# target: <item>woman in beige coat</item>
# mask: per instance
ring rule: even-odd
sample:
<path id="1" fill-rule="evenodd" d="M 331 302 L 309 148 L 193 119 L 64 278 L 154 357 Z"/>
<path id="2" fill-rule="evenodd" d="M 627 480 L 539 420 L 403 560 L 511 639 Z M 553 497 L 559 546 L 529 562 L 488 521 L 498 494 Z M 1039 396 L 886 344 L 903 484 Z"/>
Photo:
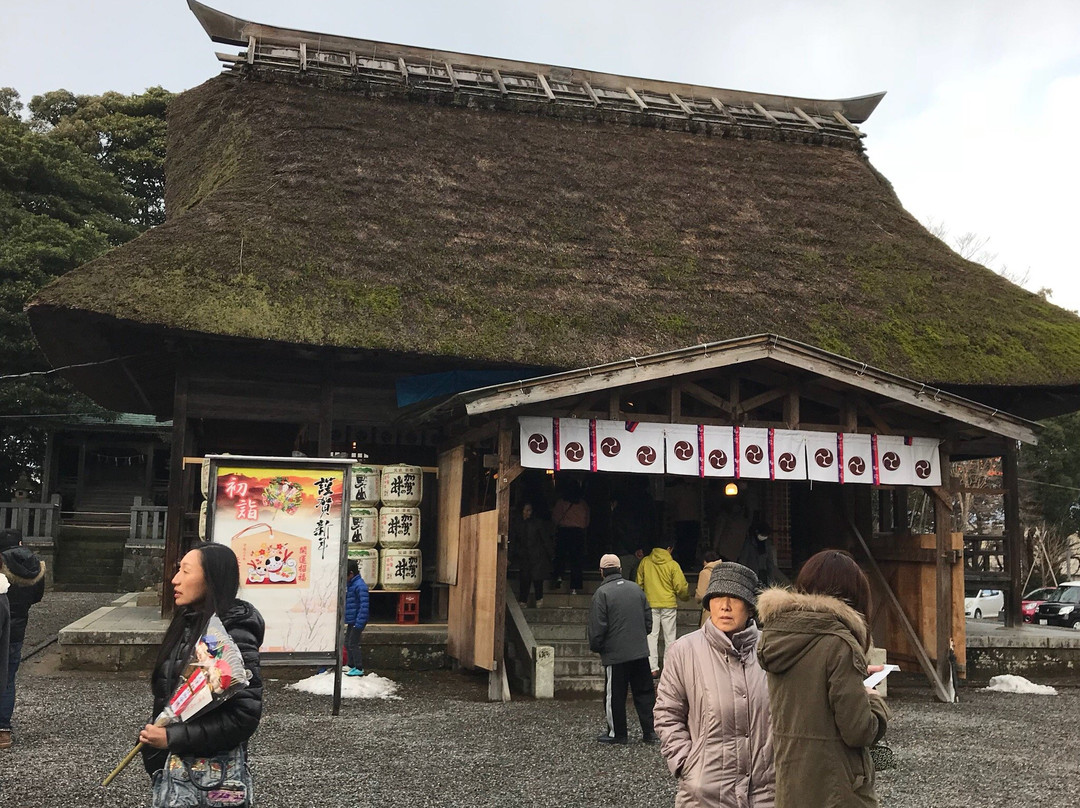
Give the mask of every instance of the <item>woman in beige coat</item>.
<path id="1" fill-rule="evenodd" d="M 667 653 L 654 710 L 654 725 L 661 742 L 661 751 L 671 772 L 679 778 L 676 808 L 772 808 L 774 804 L 774 771 L 766 677 L 755 656 L 759 632 L 752 620 L 759 580 L 751 570 L 734 562 L 721 562 L 714 567 L 702 602 L 711 616 L 702 628 L 677 640 Z"/>
<path id="2" fill-rule="evenodd" d="M 798 575 L 795 592 L 777 588 L 766 590 L 758 599 L 758 611 L 763 627 L 758 653 L 762 667 L 767 671 L 776 758 L 776 808 L 875 808 L 874 769 L 868 748 L 885 734 L 888 712 L 880 696 L 862 686 L 868 670 L 865 655 L 869 642 L 866 616 L 870 607 L 869 583 L 851 555 L 839 550 L 825 550 L 808 560 Z"/>

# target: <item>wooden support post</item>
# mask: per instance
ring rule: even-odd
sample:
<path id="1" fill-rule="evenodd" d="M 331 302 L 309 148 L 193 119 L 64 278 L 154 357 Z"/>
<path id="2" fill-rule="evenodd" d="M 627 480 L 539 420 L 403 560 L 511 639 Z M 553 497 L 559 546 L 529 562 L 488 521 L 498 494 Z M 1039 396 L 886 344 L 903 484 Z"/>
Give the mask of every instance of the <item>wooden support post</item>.
<path id="1" fill-rule="evenodd" d="M 677 385 L 673 385 L 669 390 L 670 402 L 669 413 L 671 422 L 675 424 L 681 417 L 681 390 Z"/>
<path id="2" fill-rule="evenodd" d="M 1005 561 L 1010 583 L 1005 606 L 1005 626 L 1012 627 L 1022 625 L 1021 605 L 1023 593 L 1023 535 L 1020 520 L 1020 506 L 1018 476 L 1018 451 L 1016 441 L 1007 440 L 1002 458 L 1002 468 L 1004 495 L 1004 507 Z"/>
<path id="3" fill-rule="evenodd" d="M 801 402 L 799 392 L 796 387 L 788 391 L 784 404 L 783 419 L 788 429 L 798 429 L 800 424 L 800 406 Z"/>
<path id="4" fill-rule="evenodd" d="M 77 511 L 81 507 L 83 491 L 85 486 L 87 445 L 85 438 L 80 438 L 79 442 L 77 466 L 75 498 L 74 497 L 73 510 Z"/>
<path id="5" fill-rule="evenodd" d="M 511 458 L 513 433 L 512 421 L 505 418 L 500 422 L 498 437 L 498 482 L 496 492 L 496 503 L 498 526 L 498 543 L 496 565 L 494 616 L 494 642 L 493 649 L 494 667 L 489 676 L 488 701 L 509 701 L 509 692 L 506 686 L 505 653 L 504 649 L 506 614 L 508 552 L 509 543 L 511 474 L 513 465 Z"/>
<path id="6" fill-rule="evenodd" d="M 862 534 L 857 527 L 845 502 L 841 501 L 841 506 L 849 527 L 865 556 L 873 578 L 884 593 L 913 649 L 922 669 L 932 685 L 935 697 L 946 703 L 955 702 L 955 696 L 950 679 L 946 682 L 941 679 L 923 644 L 872 554 Z M 840 496 L 846 501 L 845 493 L 841 492 Z"/>
<path id="7" fill-rule="evenodd" d="M 186 363 L 181 358 L 177 363 L 172 418 L 173 422 L 168 497 L 165 550 L 163 564 L 163 579 L 161 613 L 164 618 L 170 616 L 173 608 L 173 594 L 171 580 L 176 571 L 183 549 L 183 524 L 186 508 L 184 478 L 184 458 L 187 453 L 189 437 L 187 410 L 189 377 Z"/>
<path id="8" fill-rule="evenodd" d="M 45 450 L 41 475 L 41 481 L 40 502 L 44 503 L 48 502 L 54 486 L 52 478 L 53 477 L 54 461 L 53 455 L 56 449 L 55 431 L 50 429 L 47 434 Z"/>
<path id="9" fill-rule="evenodd" d="M 618 389 L 612 389 L 609 394 L 608 407 L 608 415 L 611 420 L 617 420 L 621 419 L 621 397 Z"/>
<path id="10" fill-rule="evenodd" d="M 949 454 L 942 449 L 939 454 L 943 481 L 941 494 L 933 497 L 935 510 L 936 558 L 936 671 L 941 682 L 948 682 L 950 691 L 952 680 L 949 657 L 952 646 L 953 632 L 953 590 L 952 581 L 954 558 L 952 543 L 952 500 L 947 487 L 951 481 L 951 466 Z"/>

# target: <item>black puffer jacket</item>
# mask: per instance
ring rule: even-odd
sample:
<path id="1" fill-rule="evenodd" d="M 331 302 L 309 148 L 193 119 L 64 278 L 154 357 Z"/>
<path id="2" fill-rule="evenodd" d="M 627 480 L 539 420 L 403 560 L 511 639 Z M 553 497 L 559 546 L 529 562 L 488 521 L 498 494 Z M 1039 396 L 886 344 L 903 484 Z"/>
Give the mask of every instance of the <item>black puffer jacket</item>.
<path id="1" fill-rule="evenodd" d="M 163 768 L 168 752 L 180 755 L 209 756 L 225 752 L 247 742 L 257 729 L 261 717 L 263 686 L 260 671 L 259 649 L 263 641 L 265 625 L 262 617 L 252 604 L 238 599 L 221 617 L 222 623 L 242 653 L 245 666 L 253 674 L 249 685 L 218 706 L 187 722 L 167 726 L 168 750 L 160 750 L 147 747 L 143 748 L 144 764 L 149 774 Z M 193 632 L 200 629 L 192 616 L 180 640 L 165 663 L 154 670 L 151 681 L 154 703 L 152 720 L 161 712 L 179 684 L 178 678 L 186 659 L 181 658 Z"/>
<path id="2" fill-rule="evenodd" d="M 30 607 L 42 600 L 44 594 L 45 576 L 45 564 L 28 547 L 18 546 L 2 552 L 4 571 L 11 585 L 8 595 L 11 615 L 10 643 L 15 644 L 24 641 Z"/>

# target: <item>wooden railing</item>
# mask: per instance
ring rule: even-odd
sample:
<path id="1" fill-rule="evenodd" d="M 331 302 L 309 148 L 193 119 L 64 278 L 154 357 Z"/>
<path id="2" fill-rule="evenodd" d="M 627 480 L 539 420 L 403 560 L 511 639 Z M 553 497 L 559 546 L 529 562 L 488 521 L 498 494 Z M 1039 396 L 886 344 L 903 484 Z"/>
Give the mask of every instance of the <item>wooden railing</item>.
<path id="1" fill-rule="evenodd" d="M 53 543 L 59 523 L 60 496 L 56 493 L 48 503 L 41 503 L 20 501 L 0 503 L 0 528 L 20 530 L 26 543 Z"/>
<path id="2" fill-rule="evenodd" d="M 165 545 L 165 529 L 167 506 L 143 505 L 141 497 L 135 497 L 131 512 L 128 544 Z"/>
<path id="3" fill-rule="evenodd" d="M 1008 573 L 1005 567 L 1005 540 L 1003 536 L 993 536 L 964 534 L 964 559 L 965 577 L 971 580 L 1008 580 Z"/>

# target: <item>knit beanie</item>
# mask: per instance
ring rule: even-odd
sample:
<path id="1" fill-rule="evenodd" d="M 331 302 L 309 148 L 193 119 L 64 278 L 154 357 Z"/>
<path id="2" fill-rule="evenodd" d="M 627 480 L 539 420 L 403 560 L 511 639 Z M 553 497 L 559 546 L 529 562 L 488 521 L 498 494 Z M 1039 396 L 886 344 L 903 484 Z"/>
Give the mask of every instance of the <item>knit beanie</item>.
<path id="1" fill-rule="evenodd" d="M 713 596 L 726 596 L 739 598 L 748 604 L 753 609 L 756 605 L 757 594 L 760 589 L 760 582 L 754 571 L 747 567 L 734 562 L 722 562 L 713 567 L 706 592 L 702 600 L 702 607 L 708 610 L 710 601 Z"/>
<path id="2" fill-rule="evenodd" d="M 13 548 L 18 546 L 22 540 L 22 535 L 20 531 L 16 529 L 4 529 L 0 531 L 0 552 Z"/>

